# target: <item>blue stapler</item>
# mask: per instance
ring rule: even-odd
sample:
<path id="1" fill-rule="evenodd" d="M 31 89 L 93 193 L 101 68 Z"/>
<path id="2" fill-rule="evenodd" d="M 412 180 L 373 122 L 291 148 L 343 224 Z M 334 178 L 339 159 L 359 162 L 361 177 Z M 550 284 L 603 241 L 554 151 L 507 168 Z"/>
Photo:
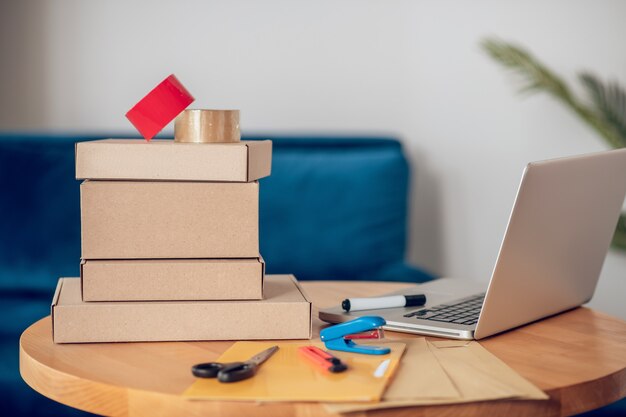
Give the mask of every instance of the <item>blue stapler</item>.
<path id="1" fill-rule="evenodd" d="M 378 329 L 387 323 L 382 317 L 376 316 L 365 316 L 347 322 L 335 325 L 320 331 L 320 339 L 324 342 L 327 349 L 366 354 L 377 355 L 388 354 L 391 350 L 386 347 L 363 345 L 356 344 L 349 336 L 359 333 Z"/>

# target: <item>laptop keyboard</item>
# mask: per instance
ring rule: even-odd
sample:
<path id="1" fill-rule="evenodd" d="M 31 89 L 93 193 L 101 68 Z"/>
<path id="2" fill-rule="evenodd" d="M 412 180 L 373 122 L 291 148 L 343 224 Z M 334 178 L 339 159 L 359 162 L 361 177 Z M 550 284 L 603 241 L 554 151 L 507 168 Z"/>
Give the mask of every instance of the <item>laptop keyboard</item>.
<path id="1" fill-rule="evenodd" d="M 425 309 L 414 311 L 403 316 L 406 317 L 414 317 L 421 320 L 430 320 L 436 322 L 445 322 L 466 325 L 472 325 L 477 323 L 484 299 L 486 293 L 482 293 L 462 300 L 453 304 L 442 304 Z"/>

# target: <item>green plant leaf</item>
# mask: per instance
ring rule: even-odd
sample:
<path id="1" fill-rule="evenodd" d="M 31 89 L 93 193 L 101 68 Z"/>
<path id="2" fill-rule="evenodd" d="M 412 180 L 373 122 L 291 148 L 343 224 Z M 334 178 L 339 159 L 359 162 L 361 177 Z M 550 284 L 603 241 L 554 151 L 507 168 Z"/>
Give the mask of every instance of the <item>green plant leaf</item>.
<path id="1" fill-rule="evenodd" d="M 596 108 L 586 106 L 582 101 L 575 97 L 565 82 L 556 74 L 549 69 L 536 58 L 522 48 L 496 39 L 484 39 L 481 44 L 484 49 L 494 60 L 519 76 L 524 83 L 522 91 L 527 92 L 546 92 L 569 108 L 598 133 L 612 147 L 623 147 L 624 141 L 611 121 L 607 120 L 603 112 Z M 622 98 L 615 98 L 609 107 L 612 111 Z"/>
<path id="2" fill-rule="evenodd" d="M 612 242 L 612 246 L 617 249 L 626 250 L 626 214 L 622 214 L 620 217 Z"/>
<path id="3" fill-rule="evenodd" d="M 612 143 L 612 146 L 617 148 L 626 147 L 626 93 L 617 82 L 610 82 L 605 85 L 597 78 L 589 73 L 584 73 L 579 76 L 581 82 L 586 89 L 596 109 L 598 114 L 605 122 L 615 130 L 615 137 L 619 139 L 616 143 Z"/>
<path id="4" fill-rule="evenodd" d="M 562 99 L 568 100 L 572 97 L 565 83 L 537 60 L 529 53 L 520 47 L 495 39 L 487 39 L 482 42 L 482 46 L 489 55 L 495 60 L 511 71 L 518 75 L 523 82 L 521 89 L 523 91 L 544 91 L 554 95 Z"/>
<path id="5" fill-rule="evenodd" d="M 564 104 L 592 128 L 612 147 L 617 148 L 626 147 L 626 93 L 617 82 L 612 82 L 605 85 L 590 73 L 584 73 L 579 76 L 580 80 L 590 97 L 591 103 L 587 105 L 573 95 L 564 81 L 523 48 L 493 38 L 483 40 L 481 44 L 484 50 L 497 62 L 510 71 L 514 72 L 523 82 L 520 91 L 525 93 L 546 92 Z M 626 251 L 626 214 L 621 214 L 612 242 L 613 247 Z"/>

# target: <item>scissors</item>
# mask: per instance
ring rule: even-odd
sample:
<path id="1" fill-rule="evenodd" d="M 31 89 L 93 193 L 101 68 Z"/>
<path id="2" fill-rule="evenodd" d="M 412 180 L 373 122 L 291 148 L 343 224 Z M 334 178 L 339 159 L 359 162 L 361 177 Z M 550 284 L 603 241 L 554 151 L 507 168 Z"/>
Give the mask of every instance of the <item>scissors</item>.
<path id="1" fill-rule="evenodd" d="M 235 382 L 247 379 L 252 377 L 256 374 L 258 367 L 276 352 L 280 348 L 277 346 L 273 346 L 257 354 L 246 361 L 242 362 L 222 363 L 216 362 L 212 362 L 197 364 L 192 367 L 192 374 L 197 377 L 202 378 L 217 378 L 219 382 L 226 383 Z"/>

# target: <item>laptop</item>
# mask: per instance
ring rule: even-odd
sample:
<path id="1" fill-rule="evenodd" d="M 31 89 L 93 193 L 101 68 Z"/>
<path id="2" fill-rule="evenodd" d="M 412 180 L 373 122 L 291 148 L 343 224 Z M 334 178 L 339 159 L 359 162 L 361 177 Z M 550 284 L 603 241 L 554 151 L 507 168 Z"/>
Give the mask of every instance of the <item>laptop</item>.
<path id="1" fill-rule="evenodd" d="M 422 307 L 412 307 L 346 312 L 339 306 L 319 311 L 320 320 L 336 323 L 367 315 L 382 316 L 386 321 L 385 329 L 389 330 L 458 339 L 481 339 L 579 306 L 589 301 L 593 295 L 626 195 L 626 148 L 597 153 L 530 163 L 525 168 L 491 278 L 488 284 L 461 279 L 443 278 L 393 293 L 394 295 L 425 294 L 428 302 Z"/>

